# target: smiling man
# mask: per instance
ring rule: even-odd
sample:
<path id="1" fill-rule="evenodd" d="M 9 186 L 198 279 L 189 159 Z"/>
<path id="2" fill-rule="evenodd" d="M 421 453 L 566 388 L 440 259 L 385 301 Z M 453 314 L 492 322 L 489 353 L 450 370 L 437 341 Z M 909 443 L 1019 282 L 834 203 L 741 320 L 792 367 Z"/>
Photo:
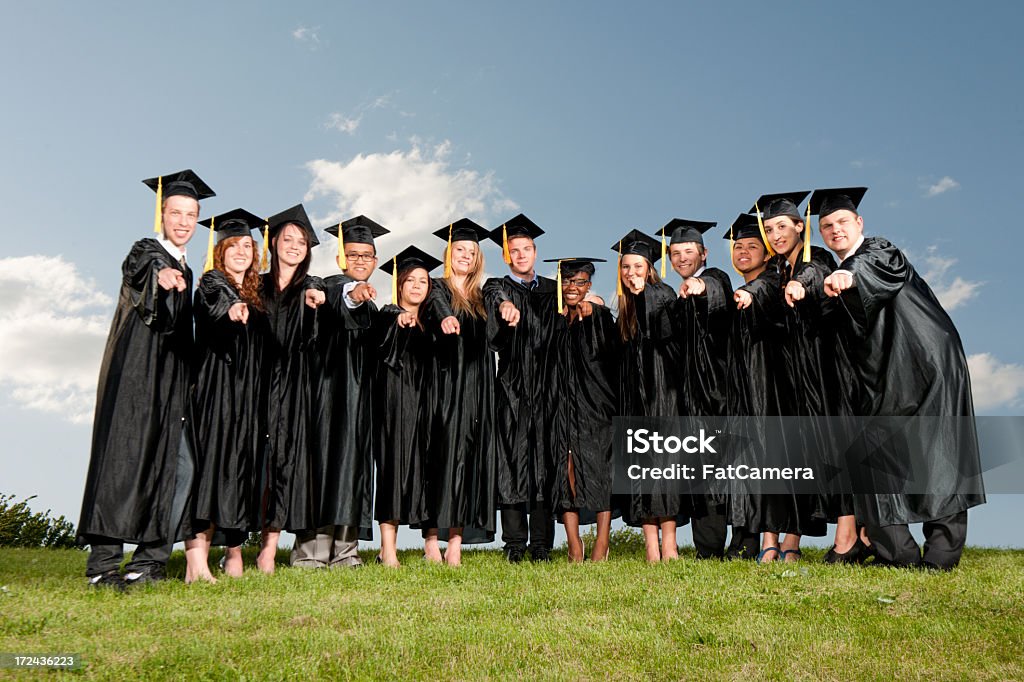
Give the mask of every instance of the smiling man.
<path id="1" fill-rule="evenodd" d="M 500 279 L 491 277 L 483 287 L 493 347 L 498 353 L 496 420 L 498 436 L 498 472 L 500 513 L 505 554 L 513 564 L 524 559 L 528 541 L 532 560 L 547 561 L 553 543 L 554 525 L 548 493 L 553 467 L 550 439 L 553 390 L 551 384 L 555 360 L 549 346 L 558 316 L 556 301 L 557 291 L 555 282 L 537 274 L 534 268 L 537 256 L 535 240 L 545 232 L 526 216 L 519 214 L 490 232 L 491 239 L 501 246 L 511 273 Z"/>
<path id="2" fill-rule="evenodd" d="M 926 429 L 907 421 L 905 448 L 881 419 L 870 421 L 863 437 L 865 464 L 890 478 L 893 464 L 905 465 L 911 452 L 926 470 L 914 470 L 914 478 L 927 494 L 891 493 L 855 496 L 857 518 L 864 521 L 882 564 L 950 569 L 958 564 L 966 539 L 967 509 L 985 502 L 980 473 L 980 457 L 973 422 L 974 413 L 967 363 L 958 331 L 934 294 L 899 249 L 882 237 L 864 237 L 864 218 L 857 212 L 866 187 L 816 190 L 810 199 L 810 212 L 819 216 L 819 229 L 827 247 L 840 259 L 839 268 L 823 280 L 825 295 L 839 298 L 844 314 L 838 334 L 858 380 L 856 415 L 868 417 L 947 417 L 928 420 Z M 925 538 L 923 554 L 906 526 L 921 521 Z"/>
<path id="3" fill-rule="evenodd" d="M 137 241 L 123 263 L 121 288 L 100 371 L 89 468 L 78 529 L 78 543 L 91 546 L 86 572 L 91 586 L 121 589 L 130 584 L 164 580 L 165 568 L 174 540 L 184 537 L 182 522 L 192 479 L 193 464 L 187 404 L 193 346 L 192 305 L 192 272 L 185 260 L 185 248 L 194 233 L 199 214 L 199 201 L 215 194 L 191 169 L 142 181 L 157 193 L 159 216 L 155 226 L 158 236 Z M 138 544 L 123 578 L 119 572 L 124 542 Z"/>

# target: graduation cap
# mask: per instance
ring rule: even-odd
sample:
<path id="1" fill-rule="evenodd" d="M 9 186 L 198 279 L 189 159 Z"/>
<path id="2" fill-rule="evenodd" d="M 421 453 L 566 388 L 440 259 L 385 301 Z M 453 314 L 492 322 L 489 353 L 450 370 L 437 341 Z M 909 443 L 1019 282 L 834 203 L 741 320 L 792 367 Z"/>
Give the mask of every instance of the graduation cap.
<path id="1" fill-rule="evenodd" d="M 442 263 L 437 259 L 418 248 L 410 245 L 380 266 L 379 269 L 392 276 L 392 303 L 398 306 L 398 286 L 397 282 L 399 273 L 412 268 L 423 268 L 429 273 Z"/>
<path id="2" fill-rule="evenodd" d="M 697 221 L 678 218 L 673 218 L 657 233 L 661 238 L 661 278 L 666 277 L 666 238 L 670 239 L 668 244 L 689 243 L 696 243 L 704 248 L 703 233 L 716 226 L 718 222 Z"/>
<path id="3" fill-rule="evenodd" d="M 643 257 L 652 265 L 661 258 L 659 251 L 659 241 L 642 232 L 634 229 L 621 238 L 617 243 L 612 245 L 611 250 L 618 252 L 617 271 L 617 294 L 622 296 L 621 277 L 621 258 L 625 255 L 639 255 Z"/>
<path id="4" fill-rule="evenodd" d="M 557 306 L 559 314 L 563 313 L 562 288 L 562 279 L 563 275 L 568 276 L 578 272 L 585 272 L 591 277 L 595 274 L 594 262 L 606 262 L 606 259 L 586 257 L 571 257 L 573 258 L 551 259 L 546 259 L 542 262 L 552 262 L 557 263 L 556 285 L 557 289 Z"/>
<path id="5" fill-rule="evenodd" d="M 520 213 L 499 226 L 490 231 L 489 236 L 496 243 L 502 247 L 503 260 L 507 264 L 511 264 L 511 259 L 508 247 L 508 239 L 516 237 L 528 237 L 533 240 L 544 234 L 543 230 L 525 215 Z"/>
<path id="6" fill-rule="evenodd" d="M 300 226 L 305 230 L 310 249 L 320 243 L 317 237 L 307 214 L 302 204 L 298 204 L 294 206 L 271 216 L 267 219 L 269 236 L 276 237 L 277 233 L 285 226 L 289 224 L 294 224 Z"/>
<path id="7" fill-rule="evenodd" d="M 855 213 L 868 187 L 853 187 L 849 188 L 816 189 L 809 200 L 809 214 L 818 215 L 819 219 L 840 210 L 849 210 Z"/>
<path id="8" fill-rule="evenodd" d="M 265 220 L 241 208 L 237 208 L 199 222 L 199 224 L 210 229 L 207 250 L 207 261 L 203 272 L 213 269 L 213 251 L 215 236 L 217 242 L 228 238 L 250 236 L 252 231 L 265 227 Z M 265 260 L 266 246 L 264 241 L 263 257 Z M 266 266 L 261 261 L 261 268 Z"/>
<path id="9" fill-rule="evenodd" d="M 448 278 L 451 274 L 451 246 L 453 241 L 470 241 L 478 243 L 490 235 L 490 231 L 468 218 L 462 218 L 432 233 L 436 236 L 447 241 L 444 265 L 445 265 L 444 276 Z"/>
<path id="10" fill-rule="evenodd" d="M 191 197 L 198 201 L 215 196 L 215 192 L 197 175 L 190 168 L 170 174 L 142 180 L 142 182 L 156 192 L 156 205 L 154 221 L 154 233 L 162 234 L 162 206 L 164 198 L 178 195 Z"/>
<path id="11" fill-rule="evenodd" d="M 368 244 L 376 248 L 374 239 L 390 233 L 390 231 L 362 214 L 357 216 L 327 228 L 324 231 L 338 238 L 338 259 L 339 267 L 343 270 L 347 270 L 347 261 L 344 250 L 344 243 L 357 243 Z"/>
<path id="12" fill-rule="evenodd" d="M 760 214 L 763 220 L 768 220 L 782 216 L 787 216 L 799 221 L 804 220 L 799 211 L 799 205 L 809 195 L 811 191 L 798 191 L 763 195 L 756 200 L 749 213 L 756 215 Z"/>

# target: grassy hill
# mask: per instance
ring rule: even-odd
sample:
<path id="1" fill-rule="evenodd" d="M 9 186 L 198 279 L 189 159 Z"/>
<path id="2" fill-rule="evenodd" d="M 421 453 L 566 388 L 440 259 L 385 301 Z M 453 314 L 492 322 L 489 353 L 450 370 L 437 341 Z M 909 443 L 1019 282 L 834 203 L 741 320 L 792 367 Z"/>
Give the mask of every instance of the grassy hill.
<path id="1" fill-rule="evenodd" d="M 394 678 L 453 679 L 496 677 L 575 679 L 1024 679 L 1024 551 L 970 549 L 958 570 L 946 574 L 878 568 L 820 565 L 821 552 L 809 551 L 799 565 L 697 562 L 690 552 L 673 564 L 647 566 L 636 549 L 622 549 L 606 564 L 568 565 L 560 552 L 551 564 L 508 565 L 497 551 L 466 551 L 461 570 L 425 564 L 417 552 L 402 552 L 403 569 L 393 570 L 370 564 L 358 570 L 312 571 L 283 567 L 272 577 L 248 570 L 242 579 L 221 578 L 217 585 L 185 586 L 179 579 L 122 593 L 88 590 L 83 574 L 86 554 L 75 550 L 0 550 L 0 652 L 81 653 L 85 662 L 81 676 L 102 679 L 341 679 Z M 174 554 L 170 574 L 183 576 L 183 555 Z M 32 675 L 7 668 L 0 677 L 23 679 Z"/>

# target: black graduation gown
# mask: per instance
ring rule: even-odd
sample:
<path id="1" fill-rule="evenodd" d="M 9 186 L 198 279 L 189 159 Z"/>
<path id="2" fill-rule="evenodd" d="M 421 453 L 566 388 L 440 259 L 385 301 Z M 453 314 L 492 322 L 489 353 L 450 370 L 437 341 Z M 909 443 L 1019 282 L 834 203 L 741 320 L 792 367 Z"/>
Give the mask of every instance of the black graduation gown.
<path id="1" fill-rule="evenodd" d="M 724 271 L 713 267 L 704 269 L 699 276 L 705 282 L 705 294 L 698 296 L 678 297 L 667 307 L 664 319 L 669 325 L 667 336 L 671 341 L 668 348 L 678 369 L 679 399 L 686 414 L 701 417 L 724 417 L 727 413 L 727 376 L 729 339 L 732 331 L 732 316 L 735 306 L 730 278 Z M 690 497 L 695 518 L 709 513 L 708 505 L 719 505 L 726 502 L 728 496 L 710 493 Z"/>
<path id="2" fill-rule="evenodd" d="M 266 396 L 268 365 L 267 351 L 270 329 L 266 313 L 249 304 L 247 323 L 230 321 L 228 310 L 243 299 L 223 271 L 212 270 L 202 275 L 194 299 L 198 372 L 194 389 L 193 407 L 196 436 L 196 478 L 193 490 L 193 530 L 202 531 L 212 522 L 218 530 L 259 531 L 263 527 L 262 504 L 267 445 Z"/>
<path id="3" fill-rule="evenodd" d="M 372 323 L 379 311 L 371 300 L 350 310 L 344 302 L 344 285 L 356 281 L 340 273 L 325 279 L 327 302 L 319 309 L 318 374 L 314 378 L 316 396 L 318 454 L 314 473 L 322 485 L 317 526 L 358 526 L 361 540 L 372 540 L 373 458 L 374 419 L 373 408 L 373 386 L 377 360 Z"/>
<path id="4" fill-rule="evenodd" d="M 318 278 L 307 276 L 302 285 L 279 293 L 269 273 L 261 276 L 261 297 L 269 320 L 273 361 L 270 367 L 267 393 L 269 446 L 267 472 L 267 508 L 265 514 L 267 527 L 292 531 L 314 529 L 322 479 L 315 472 L 317 450 L 316 411 L 319 404 L 316 354 L 317 312 L 305 304 L 305 290 L 311 288 L 323 289 L 323 282 Z"/>
<path id="5" fill-rule="evenodd" d="M 192 437 L 187 410 L 193 347 L 191 270 L 177 261 L 153 238 L 137 241 L 122 264 L 122 284 L 100 371 L 90 459 L 77 534 L 79 544 L 89 544 L 89 536 L 100 536 L 130 543 L 150 543 L 180 539 L 186 530 L 181 523 L 186 507 L 174 509 L 177 488 L 179 505 L 184 486 L 191 486 L 191 480 L 176 482 L 183 435 L 189 444 Z M 187 285 L 184 291 L 162 289 L 157 282 L 159 271 L 169 267 L 183 272 Z"/>
<path id="6" fill-rule="evenodd" d="M 680 399 L 681 378 L 680 369 L 675 361 L 676 351 L 671 347 L 674 342 L 662 335 L 668 326 L 665 320 L 669 308 L 677 299 L 677 292 L 670 286 L 662 282 L 648 283 L 641 294 L 633 298 L 638 324 L 637 334 L 623 345 L 620 363 L 620 416 L 675 416 L 687 414 Z M 690 496 L 681 494 L 676 489 L 674 480 L 655 483 L 651 494 L 631 494 L 624 518 L 631 525 L 637 526 L 654 517 L 675 517 L 678 523 L 686 524 L 691 509 Z"/>
<path id="7" fill-rule="evenodd" d="M 852 401 L 856 386 L 844 349 L 839 345 L 836 334 L 838 302 L 824 295 L 823 281 L 837 266 L 830 252 L 820 247 L 810 246 L 811 259 L 807 264 L 800 259 L 792 271 L 792 279 L 801 282 L 807 295 L 793 307 L 784 306 L 785 342 L 783 348 L 790 385 L 793 390 L 791 407 L 796 415 L 814 417 L 834 417 L 827 422 L 819 419 L 811 420 L 801 432 L 801 446 L 807 454 L 807 462 L 842 467 L 841 456 L 848 438 L 847 428 L 840 419 L 852 413 Z M 853 514 L 853 498 L 845 494 L 825 494 L 818 497 L 818 516 L 834 523 L 839 516 Z"/>
<path id="8" fill-rule="evenodd" d="M 431 294 L 426 307 L 428 321 L 435 330 L 443 318 L 454 315 L 460 323 L 460 334 L 448 335 L 435 331 L 433 347 L 437 375 L 437 407 L 435 417 L 435 431 L 428 464 L 429 501 L 431 512 L 431 526 L 439 529 L 439 537 L 444 539 L 446 529 L 463 527 L 463 543 L 485 543 L 493 541 L 496 527 L 495 515 L 498 504 L 498 447 L 495 429 L 495 356 L 488 344 L 488 319 L 451 310 L 451 291 L 445 279 L 433 279 Z"/>
<path id="9" fill-rule="evenodd" d="M 554 439 L 555 474 L 552 480 L 551 506 L 556 513 L 572 510 L 591 512 L 611 511 L 612 507 L 612 459 L 613 419 L 618 412 L 619 368 L 621 346 L 619 330 L 611 313 L 606 307 L 594 305 L 591 316 L 559 325 L 552 351 L 557 357 L 555 385 L 556 389 Z M 573 466 L 573 497 L 568 468 L 570 458 Z"/>
<path id="10" fill-rule="evenodd" d="M 498 488 L 500 505 L 511 505 L 529 502 L 547 502 L 553 468 L 551 433 L 553 406 L 554 354 L 548 351 L 558 318 L 555 281 L 536 275 L 537 285 L 530 290 L 510 277 L 488 279 L 483 288 L 489 323 L 488 329 L 492 347 L 498 354 L 495 420 L 498 445 Z M 499 305 L 508 299 L 522 313 L 516 327 L 509 327 L 498 314 Z"/>
<path id="11" fill-rule="evenodd" d="M 857 414 L 865 416 L 939 416 L 973 418 L 974 413 L 968 366 L 958 331 L 936 297 L 899 249 L 881 237 L 866 237 L 861 246 L 841 263 L 840 269 L 853 273 L 854 287 L 839 296 L 845 313 L 840 335 L 860 385 Z M 857 517 L 878 526 L 927 521 L 955 514 L 985 502 L 977 440 L 971 419 L 929 420 L 929 429 L 913 431 L 919 440 L 909 446 L 930 456 L 928 470 L 913 472 L 919 488 L 936 494 L 888 494 L 873 496 L 855 495 Z"/>
<path id="12" fill-rule="evenodd" d="M 788 265 L 782 256 L 775 256 L 769 260 L 764 272 L 754 280 L 737 289 L 748 291 L 753 297 L 753 305 L 734 314 L 729 359 L 727 404 L 730 416 L 768 419 L 779 416 L 796 414 L 793 385 L 786 366 L 784 346 L 786 342 L 783 285 L 788 279 Z M 753 493 L 742 481 L 734 481 L 731 488 L 730 503 L 730 520 L 732 525 L 742 527 L 751 532 L 770 532 L 820 536 L 826 533 L 827 525 L 820 513 L 820 504 L 815 497 L 807 495 Z"/>

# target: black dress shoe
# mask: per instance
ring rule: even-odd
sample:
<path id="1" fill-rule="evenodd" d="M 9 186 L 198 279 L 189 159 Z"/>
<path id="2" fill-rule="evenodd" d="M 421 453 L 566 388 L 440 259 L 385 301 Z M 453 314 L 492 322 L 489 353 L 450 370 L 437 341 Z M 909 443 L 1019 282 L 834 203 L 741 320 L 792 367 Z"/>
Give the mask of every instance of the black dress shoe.
<path id="1" fill-rule="evenodd" d="M 506 560 L 507 559 L 509 563 L 521 563 L 525 557 L 525 548 L 513 546 L 505 549 Z"/>
<path id="2" fill-rule="evenodd" d="M 550 562 L 551 558 L 549 550 L 545 547 L 538 547 L 530 549 L 530 557 L 533 562 Z"/>
<path id="3" fill-rule="evenodd" d="M 146 568 L 141 571 L 125 573 L 124 580 L 128 587 L 149 584 L 160 582 L 166 580 L 165 572 L 163 567 L 157 566 L 156 567 Z"/>
<path id="4" fill-rule="evenodd" d="M 89 582 L 90 587 L 98 589 L 101 588 L 109 588 L 118 591 L 124 591 L 126 588 L 126 584 L 118 569 L 112 569 L 97 576 L 90 577 Z"/>
<path id="5" fill-rule="evenodd" d="M 854 545 L 847 552 L 841 553 L 837 552 L 834 545 L 826 554 L 823 559 L 823 563 L 830 564 L 858 564 L 863 563 L 866 557 L 865 552 L 868 548 L 859 537 L 855 541 Z"/>

